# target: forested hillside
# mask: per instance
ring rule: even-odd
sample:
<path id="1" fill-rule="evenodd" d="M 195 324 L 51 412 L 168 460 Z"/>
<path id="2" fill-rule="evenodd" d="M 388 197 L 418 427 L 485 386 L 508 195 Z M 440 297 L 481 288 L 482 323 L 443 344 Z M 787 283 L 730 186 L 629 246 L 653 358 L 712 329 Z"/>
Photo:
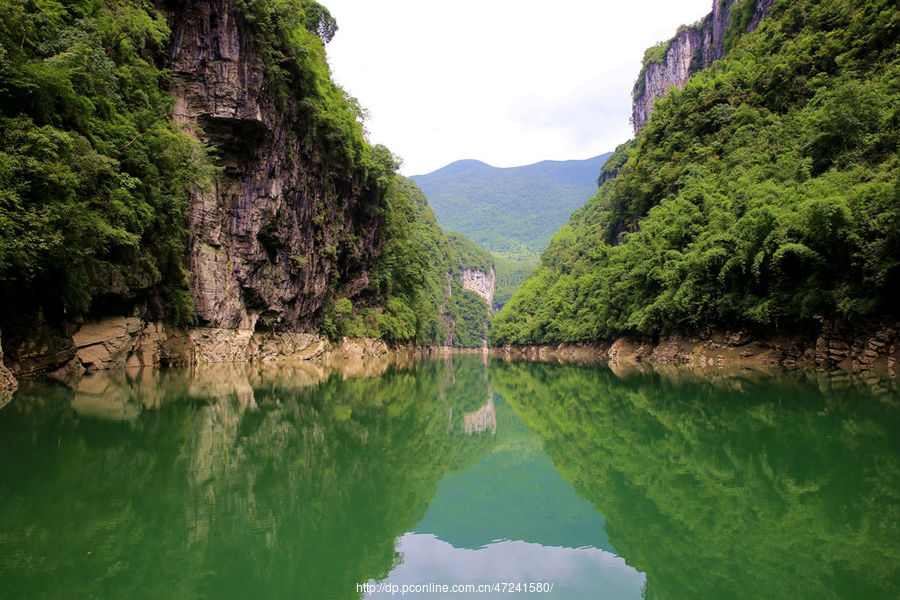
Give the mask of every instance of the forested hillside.
<path id="1" fill-rule="evenodd" d="M 691 77 L 683 90 L 673 88 L 664 96 L 635 140 L 619 148 L 603 169 L 601 190 L 556 234 L 541 260 L 541 266 L 494 321 L 492 333 L 495 344 L 598 339 L 630 334 L 644 335 L 744 328 L 757 331 L 814 331 L 825 320 L 863 323 L 898 315 L 898 305 L 890 293 L 900 285 L 900 48 L 900 12 L 891 0 L 838 1 L 779 0 L 753 33 L 741 34 L 744 22 L 732 23 L 725 58 Z"/>
<path id="2" fill-rule="evenodd" d="M 184 268 L 189 189 L 209 187 L 216 172 L 207 150 L 170 119 L 174 100 L 166 90 L 167 76 L 156 59 L 171 32 L 163 15 L 146 2 L 35 1 L 9 0 L 0 5 L 0 160 L 0 283 L 9 293 L 3 293 L 2 310 L 7 312 L 39 303 L 51 315 L 87 312 L 93 301 L 110 292 L 123 297 L 161 294 L 171 319 L 180 322 L 191 321 L 191 303 Z"/>
<path id="3" fill-rule="evenodd" d="M 317 331 L 329 334 L 375 335 L 388 340 L 439 344 L 448 337 L 441 320 L 446 274 L 459 260 L 446 252 L 449 243 L 419 191 L 396 175 L 397 160 L 385 146 L 373 146 L 365 139 L 360 105 L 332 80 L 324 50 L 338 26 L 326 8 L 311 0 L 214 0 L 150 2 L 143 0 L 10 0 L 0 3 L 0 211 L 0 325 L 7 354 L 19 369 L 36 372 L 57 368 L 75 355 L 72 335 L 83 321 L 121 316 L 183 329 L 192 326 L 272 332 Z"/>
<path id="4" fill-rule="evenodd" d="M 445 233 L 438 224 L 423 192 L 410 180 L 398 176 L 388 193 L 384 214 L 384 226 L 387 239 L 382 257 L 374 272 L 370 285 L 386 298 L 386 311 L 378 307 L 356 306 L 347 298 L 340 299 L 329 308 L 323 327 L 329 335 L 372 336 L 399 341 L 412 341 L 425 345 L 442 345 L 450 343 L 458 347 L 481 347 L 490 317 L 489 308 L 485 300 L 469 290 L 463 289 L 460 279 L 461 271 L 469 268 L 489 273 L 494 266 L 491 256 L 466 237 L 456 233 Z"/>
<path id="5" fill-rule="evenodd" d="M 546 247 L 555 231 L 566 222 L 571 213 L 595 193 L 598 174 L 610 153 L 584 160 L 548 161 L 517 167 L 497 168 L 475 160 L 460 160 L 426 175 L 417 175 L 412 178 L 426 193 L 440 224 L 447 229 L 463 233 L 494 255 L 497 267 L 497 288 L 495 302 L 501 305 L 507 301 L 537 264 L 540 252 Z"/>

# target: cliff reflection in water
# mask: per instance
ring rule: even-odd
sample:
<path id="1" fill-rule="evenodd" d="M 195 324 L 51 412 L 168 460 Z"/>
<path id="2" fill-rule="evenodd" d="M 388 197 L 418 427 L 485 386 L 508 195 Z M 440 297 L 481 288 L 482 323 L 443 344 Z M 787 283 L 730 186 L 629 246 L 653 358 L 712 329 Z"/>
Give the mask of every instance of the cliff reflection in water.
<path id="1" fill-rule="evenodd" d="M 639 372 L 618 376 L 606 368 L 516 363 L 492 365 L 493 385 L 543 440 L 545 449 L 561 473 L 606 517 L 609 541 L 629 565 L 648 574 L 644 597 L 664 599 L 779 598 L 900 598 L 900 418 L 894 399 L 847 389 L 823 393 L 818 382 L 795 375 L 774 379 L 724 378 L 717 383 L 684 373 L 666 376 Z"/>
<path id="2" fill-rule="evenodd" d="M 421 584 L 443 576 L 447 582 L 539 575 L 555 582 L 560 596 L 578 598 L 877 598 L 900 597 L 900 414 L 894 397 L 850 389 L 834 390 L 802 376 L 705 379 L 685 373 L 614 372 L 606 367 L 490 362 L 469 356 L 444 360 L 331 368 L 278 363 L 112 373 L 82 379 L 76 384 L 26 384 L 0 414 L 0 591 L 1 597 L 358 598 L 357 583 L 385 580 Z"/>
<path id="3" fill-rule="evenodd" d="M 309 366 L 231 365 L 100 375 L 83 379 L 73 390 L 62 385 L 28 384 L 0 415 L 0 568 L 4 597 L 263 597 L 356 598 L 356 583 L 382 578 L 400 561 L 394 541 L 421 520 L 444 472 L 464 467 L 491 449 L 492 435 L 465 435 L 462 416 L 486 402 L 487 372 L 479 363 L 456 368 L 451 361 L 423 361 L 369 378 L 349 378 Z"/>

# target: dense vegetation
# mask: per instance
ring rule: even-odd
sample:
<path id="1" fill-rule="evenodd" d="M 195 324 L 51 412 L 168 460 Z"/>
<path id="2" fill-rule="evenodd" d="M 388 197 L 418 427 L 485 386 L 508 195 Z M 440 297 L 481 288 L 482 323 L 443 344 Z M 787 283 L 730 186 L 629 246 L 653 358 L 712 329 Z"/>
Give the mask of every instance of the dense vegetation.
<path id="1" fill-rule="evenodd" d="M 459 272 L 466 267 L 489 271 L 492 265 L 491 256 L 461 234 L 446 234 L 438 224 L 423 192 L 412 181 L 398 176 L 392 183 L 383 201 L 380 214 L 384 236 L 382 256 L 371 277 L 370 286 L 382 300 L 381 304 L 355 307 L 349 298 L 338 299 L 326 312 L 323 330 L 333 337 L 341 335 L 381 337 L 390 341 L 411 341 L 424 345 L 442 345 L 450 341 L 456 346 L 480 348 L 490 316 L 485 301 L 474 293 L 461 288 Z M 451 296 L 446 296 L 448 273 L 451 277 Z M 442 313 L 452 319 L 450 324 L 443 322 Z"/>
<path id="2" fill-rule="evenodd" d="M 814 328 L 823 317 L 858 321 L 897 313 L 897 304 L 889 293 L 900 285 L 900 54 L 898 50 L 900 15 L 890 0 L 868 0 L 860 2 L 780 0 L 755 32 L 735 38 L 725 59 L 690 78 L 684 90 L 673 89 L 657 103 L 653 116 L 634 141 L 618 149 L 602 177 L 601 191 L 559 231 L 543 255 L 541 266 L 494 321 L 492 333 L 495 344 L 595 339 L 621 335 L 727 328 Z"/>
<path id="3" fill-rule="evenodd" d="M 461 232 L 494 255 L 497 265 L 495 303 L 502 305 L 509 299 L 536 265 L 539 253 L 546 247 L 555 231 L 565 223 L 570 214 L 595 192 L 597 175 L 609 154 L 605 154 L 586 160 L 560 161 L 545 161 L 530 165 L 510 168 L 496 168 L 475 160 L 457 161 L 429 174 L 415 176 L 414 180 L 425 191 L 441 225 L 448 229 Z"/>
<path id="4" fill-rule="evenodd" d="M 482 249 L 480 246 L 465 236 L 455 232 L 448 232 L 448 240 L 454 261 L 453 267 L 457 269 L 472 268 L 482 271 L 486 273 L 495 265 L 491 254 Z"/>
<path id="5" fill-rule="evenodd" d="M 30 322 L 21 315 L 39 310 L 52 323 L 154 307 L 154 315 L 179 325 L 191 325 L 194 315 L 186 269 L 189 193 L 210 187 L 219 175 L 214 151 L 197 142 L 197 135 L 172 120 L 173 99 L 163 57 L 170 32 L 165 16 L 146 0 L 11 0 L 0 5 L 0 135 L 5 141 L 0 153 L 0 285 L 18 292 L 0 297 L 0 323 Z M 440 316 L 447 271 L 457 270 L 470 259 L 479 268 L 491 262 L 490 256 L 456 237 L 446 240 L 420 191 L 394 175 L 399 163 L 387 148 L 366 142 L 359 104 L 332 80 L 323 49 L 338 27 L 326 8 L 311 0 L 239 0 L 234 7 L 265 67 L 265 94 L 271 94 L 281 118 L 295 126 L 288 132 L 310 148 L 315 170 L 335 189 L 353 188 L 373 202 L 372 228 L 378 226 L 380 249 L 367 290 L 356 300 L 330 297 L 322 314 L 322 330 L 328 334 L 377 335 L 393 341 L 443 342 L 448 335 Z M 337 246 L 322 243 L 316 251 L 335 254 Z M 340 287 L 332 280 L 329 294 Z"/>
<path id="6" fill-rule="evenodd" d="M 236 7 L 244 26 L 251 30 L 254 48 L 262 58 L 265 68 L 267 90 L 273 93 L 281 111 L 287 119 L 297 125 L 294 134 L 300 134 L 308 145 L 315 148 L 318 159 L 328 176 L 339 182 L 355 179 L 382 196 L 392 182 L 397 164 L 385 146 L 369 144 L 365 138 L 363 125 L 364 111 L 357 101 L 333 81 L 326 57 L 325 44 L 332 39 L 337 30 L 337 23 L 326 8 L 313 0 L 237 0 Z"/>
<path id="7" fill-rule="evenodd" d="M 183 266 L 188 188 L 207 185 L 214 173 L 206 151 L 171 122 L 172 97 L 164 90 L 165 76 L 154 60 L 170 32 L 163 17 L 150 3 L 137 1 L 101 2 L 86 0 L 8 0 L 0 4 L 0 136 L 4 140 L 0 153 L 0 286 L 17 294 L 2 294 L 2 310 L 15 300 L 23 306 L 41 305 L 53 313 L 87 311 L 96 297 L 112 293 L 129 299 L 141 294 L 162 293 L 173 320 L 190 320 L 191 306 Z"/>

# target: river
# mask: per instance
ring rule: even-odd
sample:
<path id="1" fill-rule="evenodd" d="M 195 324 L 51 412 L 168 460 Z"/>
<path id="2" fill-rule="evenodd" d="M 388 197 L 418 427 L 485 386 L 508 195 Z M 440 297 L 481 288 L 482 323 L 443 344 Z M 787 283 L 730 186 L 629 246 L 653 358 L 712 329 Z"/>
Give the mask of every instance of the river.
<path id="1" fill-rule="evenodd" d="M 471 598 L 506 597 L 612 599 L 900 598 L 900 398 L 852 381 L 800 373 L 738 374 L 612 370 L 608 367 L 489 361 L 475 355 L 389 366 L 369 377 L 353 377 L 307 365 L 227 365 L 101 373 L 67 386 L 57 382 L 24 382 L 13 401 L 0 411 L 0 598 Z"/>

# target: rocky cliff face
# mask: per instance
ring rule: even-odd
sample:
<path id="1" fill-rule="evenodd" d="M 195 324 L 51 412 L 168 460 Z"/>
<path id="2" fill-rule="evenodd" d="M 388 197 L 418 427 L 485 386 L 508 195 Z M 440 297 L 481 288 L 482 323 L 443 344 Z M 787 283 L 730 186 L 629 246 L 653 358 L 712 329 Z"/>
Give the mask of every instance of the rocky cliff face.
<path id="1" fill-rule="evenodd" d="M 463 289 L 471 290 L 477 294 L 485 300 L 490 308 L 493 304 L 493 300 L 496 280 L 494 269 L 492 265 L 488 273 L 481 270 L 472 268 L 464 268 L 459 274 Z"/>
<path id="2" fill-rule="evenodd" d="M 683 88 L 690 75 L 709 66 L 723 56 L 725 39 L 735 6 L 744 2 L 753 2 L 753 10 L 746 27 L 746 32 L 754 31 L 771 7 L 773 0 L 713 0 L 713 11 L 693 26 L 680 28 L 676 36 L 669 41 L 661 61 L 646 64 L 634 87 L 632 118 L 635 134 L 645 125 L 653 109 L 653 102 L 667 92 L 669 88 L 675 86 Z"/>
<path id="3" fill-rule="evenodd" d="M 492 306 L 496 280 L 494 267 L 492 265 L 488 272 L 471 267 L 463 268 L 458 271 L 447 270 L 444 288 L 444 303 L 440 310 L 441 319 L 447 335 L 446 346 L 451 347 L 471 347 L 466 345 L 462 346 L 458 343 L 457 327 L 469 327 L 473 326 L 472 322 L 467 323 L 464 319 L 458 323 L 454 311 L 447 309 L 455 299 L 454 295 L 455 279 L 460 283 L 462 289 L 471 291 L 486 301 L 489 310 L 474 326 L 484 333 L 480 333 L 482 346 L 487 347 L 486 332 L 487 324 L 490 319 L 490 310 Z"/>
<path id="4" fill-rule="evenodd" d="M 296 89 L 278 99 L 249 26 L 243 22 L 233 0 L 156 0 L 156 6 L 167 15 L 171 32 L 162 64 L 171 71 L 170 90 L 175 99 L 173 119 L 215 151 L 221 170 L 211 190 L 190 195 L 188 262 L 191 290 L 199 328 L 188 331 L 169 329 L 158 321 L 161 310 L 117 301 L 89 317 L 44 317 L 43 312 L 18 316 L 6 330 L 6 368 L 0 369 L 1 388 L 7 388 L 5 375 L 30 376 L 62 369 L 66 372 L 133 366 L 265 358 L 268 346 L 254 334 L 264 332 L 284 346 L 285 355 L 307 354 L 308 339 L 298 346 L 294 333 L 315 330 L 323 304 L 343 296 L 366 306 L 370 270 L 380 254 L 379 192 L 339 158 L 325 157 L 300 106 L 303 90 Z"/>
<path id="5" fill-rule="evenodd" d="M 378 251 L 377 194 L 367 189 L 349 173 L 334 177 L 314 146 L 306 141 L 308 125 L 288 118 L 286 109 L 276 102 L 266 81 L 264 64 L 231 0 L 170 0 L 161 5 L 170 15 L 171 34 L 167 60 L 173 74 L 172 92 L 177 102 L 174 116 L 220 153 L 223 171 L 213 191 L 191 197 L 189 261 L 193 299 L 201 325 L 248 330 L 303 331 L 314 327 L 317 310 L 331 297 L 354 297 L 368 286 L 368 272 Z"/>
<path id="6" fill-rule="evenodd" d="M 0 335 L 0 407 L 2 407 L 10 398 L 17 388 L 17 382 L 13 375 L 3 362 L 2 335 Z"/>

